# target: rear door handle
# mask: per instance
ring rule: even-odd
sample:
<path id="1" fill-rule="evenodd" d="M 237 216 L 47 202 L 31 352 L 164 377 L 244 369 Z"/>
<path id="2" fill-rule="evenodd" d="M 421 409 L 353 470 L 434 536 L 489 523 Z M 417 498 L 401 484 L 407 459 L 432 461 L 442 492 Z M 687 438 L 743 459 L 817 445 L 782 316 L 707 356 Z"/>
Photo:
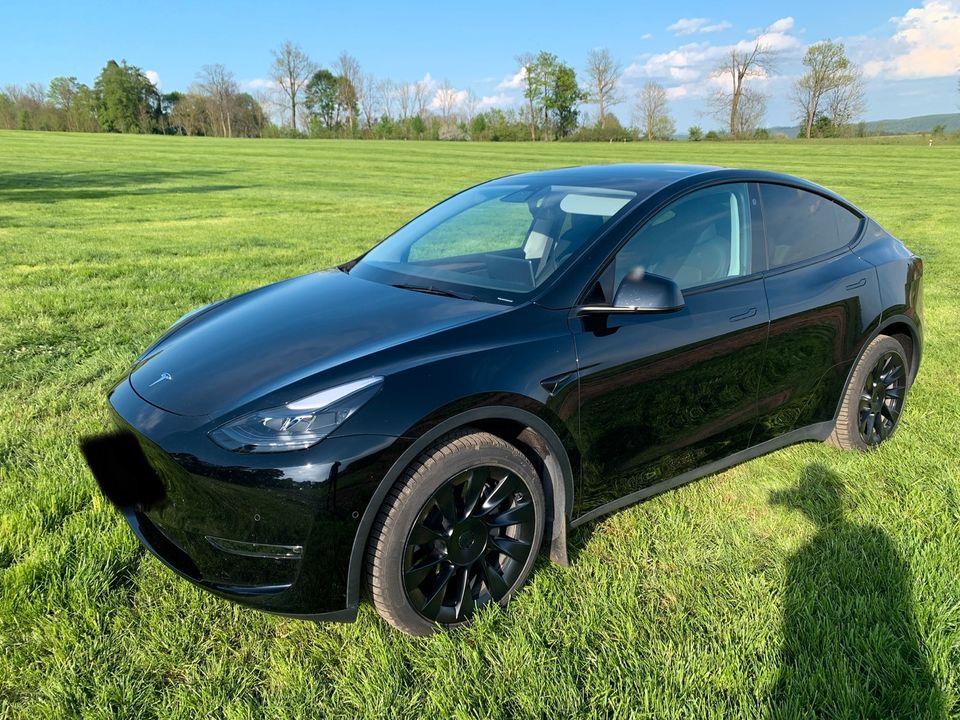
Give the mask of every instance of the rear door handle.
<path id="1" fill-rule="evenodd" d="M 864 286 L 868 280 L 864 277 L 854 283 L 847 285 L 846 288 L 848 290 L 854 290 Z"/>
<path id="2" fill-rule="evenodd" d="M 739 314 L 732 316 L 729 318 L 731 322 L 735 322 L 753 317 L 757 314 L 757 307 L 753 307 Z"/>

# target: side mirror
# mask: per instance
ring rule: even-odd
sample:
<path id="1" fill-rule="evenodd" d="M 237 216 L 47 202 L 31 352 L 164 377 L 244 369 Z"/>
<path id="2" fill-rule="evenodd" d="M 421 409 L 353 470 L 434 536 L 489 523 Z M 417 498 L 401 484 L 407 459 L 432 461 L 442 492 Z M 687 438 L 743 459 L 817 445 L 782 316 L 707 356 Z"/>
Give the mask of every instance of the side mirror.
<path id="1" fill-rule="evenodd" d="M 660 313 L 671 312 L 682 309 L 685 303 L 681 290 L 676 282 L 666 277 L 640 271 L 636 271 L 627 275 L 621 282 L 615 294 L 613 305 L 599 305 L 580 307 L 580 312 L 584 314 L 642 313 Z"/>

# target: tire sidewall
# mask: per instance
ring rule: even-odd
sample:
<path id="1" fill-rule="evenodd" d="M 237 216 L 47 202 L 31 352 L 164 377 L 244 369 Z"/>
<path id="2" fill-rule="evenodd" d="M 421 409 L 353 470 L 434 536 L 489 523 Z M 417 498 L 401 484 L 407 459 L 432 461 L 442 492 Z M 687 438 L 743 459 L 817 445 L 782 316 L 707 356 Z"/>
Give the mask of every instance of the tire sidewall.
<path id="1" fill-rule="evenodd" d="M 380 540 L 381 566 L 385 581 L 381 602 L 386 601 L 388 612 L 411 632 L 420 635 L 430 634 L 441 626 L 423 617 L 411 605 L 405 593 L 402 572 L 405 549 L 412 527 L 424 506 L 445 482 L 471 468 L 486 465 L 500 467 L 516 474 L 527 487 L 535 510 L 534 538 L 530 553 L 516 581 L 498 604 L 504 605 L 526 581 L 537 558 L 544 533 L 545 517 L 545 500 L 539 477 L 530 461 L 518 449 L 508 446 L 475 444 L 470 447 L 447 455 L 412 478 L 414 482 L 410 493 L 398 507 L 394 508 L 392 526 Z M 454 627 L 465 624 L 468 620 L 445 627 Z"/>
<path id="2" fill-rule="evenodd" d="M 908 380 L 910 372 L 909 363 L 904 346 L 893 337 L 881 335 L 872 341 L 861 357 L 851 378 L 844 397 L 847 422 L 837 427 L 837 432 L 846 446 L 867 452 L 876 450 L 895 435 L 899 427 L 904 408 L 902 407 L 889 436 L 876 445 L 867 444 L 861 436 L 859 429 L 859 405 L 860 395 L 867 376 L 881 356 L 889 352 L 895 352 L 901 359 Z M 906 385 L 905 387 L 904 405 L 906 401 Z"/>

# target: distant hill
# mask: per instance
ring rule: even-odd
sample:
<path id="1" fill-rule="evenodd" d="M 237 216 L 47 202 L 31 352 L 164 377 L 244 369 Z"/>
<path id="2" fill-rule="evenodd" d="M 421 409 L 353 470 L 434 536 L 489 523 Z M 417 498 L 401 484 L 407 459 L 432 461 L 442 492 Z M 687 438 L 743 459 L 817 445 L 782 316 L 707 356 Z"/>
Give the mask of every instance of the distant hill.
<path id="1" fill-rule="evenodd" d="M 908 134 L 930 132 L 938 125 L 944 125 L 946 132 L 960 131 L 960 113 L 926 115 L 897 119 L 889 119 L 866 122 L 866 130 L 868 134 Z M 771 135 L 781 133 L 790 137 L 796 137 L 800 130 L 799 126 L 781 126 L 768 128 Z"/>

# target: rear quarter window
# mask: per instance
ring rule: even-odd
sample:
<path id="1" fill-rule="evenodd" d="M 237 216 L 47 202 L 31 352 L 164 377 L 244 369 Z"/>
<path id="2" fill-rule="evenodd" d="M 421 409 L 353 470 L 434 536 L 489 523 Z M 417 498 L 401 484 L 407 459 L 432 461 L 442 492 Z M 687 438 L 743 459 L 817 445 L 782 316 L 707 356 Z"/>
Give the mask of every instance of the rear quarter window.
<path id="1" fill-rule="evenodd" d="M 770 268 L 774 268 L 806 260 L 841 248 L 849 244 L 857 236 L 862 219 L 828 198 L 802 189 L 782 185 L 760 184 L 760 192 Z"/>

